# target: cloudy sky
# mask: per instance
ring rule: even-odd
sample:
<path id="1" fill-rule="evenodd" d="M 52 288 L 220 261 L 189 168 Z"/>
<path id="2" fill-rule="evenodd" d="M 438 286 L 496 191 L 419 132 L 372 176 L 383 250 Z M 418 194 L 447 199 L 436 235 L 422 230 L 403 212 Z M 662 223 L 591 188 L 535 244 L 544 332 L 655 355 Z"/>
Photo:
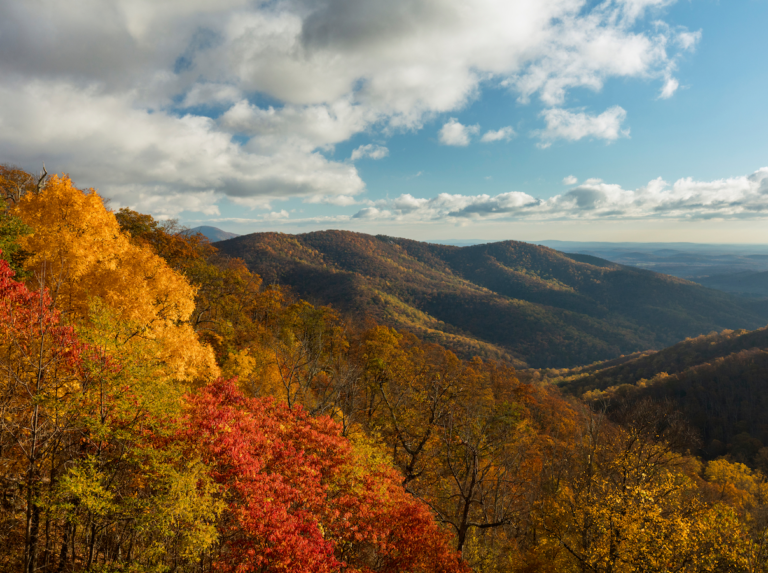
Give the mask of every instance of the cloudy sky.
<path id="1" fill-rule="evenodd" d="M 94 187 L 116 207 L 125 205 L 161 217 L 176 217 L 189 226 L 209 224 L 240 233 L 270 230 L 293 232 L 337 228 L 426 239 L 669 241 L 768 243 L 768 34 L 768 0 L 20 0 L 0 0 L 0 161 L 37 171 L 43 161 L 50 172 L 68 172 L 80 187 Z"/>

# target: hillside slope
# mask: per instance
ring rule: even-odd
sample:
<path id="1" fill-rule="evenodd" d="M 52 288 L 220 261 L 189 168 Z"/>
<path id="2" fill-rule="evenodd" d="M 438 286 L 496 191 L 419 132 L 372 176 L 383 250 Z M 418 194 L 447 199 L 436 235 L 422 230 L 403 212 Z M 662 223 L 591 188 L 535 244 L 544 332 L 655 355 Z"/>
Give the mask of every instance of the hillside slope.
<path id="1" fill-rule="evenodd" d="M 641 350 L 665 347 L 687 337 L 725 328 L 756 328 L 768 322 L 767 311 L 752 309 L 747 302 L 681 279 L 619 265 L 593 257 L 571 256 L 540 246 L 511 241 L 464 247 L 431 244 L 403 239 L 340 231 L 325 231 L 297 235 L 258 233 L 219 242 L 216 247 L 230 255 L 240 257 L 268 283 L 290 285 L 302 298 L 339 308 L 342 312 L 375 319 L 450 346 L 462 353 L 511 358 L 535 367 L 563 367 L 603 360 Z"/>
<path id="2" fill-rule="evenodd" d="M 199 233 L 203 235 L 212 242 L 216 242 L 241 236 L 237 234 L 225 231 L 216 227 L 208 226 L 199 226 L 188 230 L 191 233 Z"/>
<path id="3" fill-rule="evenodd" d="M 768 420 L 765 415 L 768 410 L 768 327 L 752 331 L 728 331 L 687 340 L 665 349 L 570 371 L 558 384 L 566 391 L 590 400 L 600 400 L 619 397 L 633 401 L 648 397 L 658 400 L 669 400 L 685 414 L 702 438 L 702 453 L 712 458 L 728 453 L 736 460 L 768 470 Z"/>
<path id="4" fill-rule="evenodd" d="M 768 297 L 768 271 L 761 272 L 745 272 L 715 275 L 695 279 L 697 283 L 707 287 L 733 293 L 761 297 Z"/>

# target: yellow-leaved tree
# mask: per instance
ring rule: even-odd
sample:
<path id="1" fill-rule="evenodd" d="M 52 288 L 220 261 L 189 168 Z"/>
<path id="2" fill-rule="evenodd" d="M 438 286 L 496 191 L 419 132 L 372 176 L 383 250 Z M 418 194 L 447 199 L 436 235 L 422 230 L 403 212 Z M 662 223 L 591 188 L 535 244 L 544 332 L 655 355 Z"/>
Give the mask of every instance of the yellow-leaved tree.
<path id="1" fill-rule="evenodd" d="M 93 298 L 99 298 L 123 323 L 136 325 L 135 331 L 128 335 L 158 340 L 158 355 L 152 358 L 161 362 L 168 374 L 179 380 L 211 379 L 219 374 L 211 348 L 200 343 L 191 325 L 187 322 L 194 310 L 195 288 L 179 273 L 175 271 L 149 247 L 135 244 L 120 228 L 114 214 L 105 207 L 102 198 L 92 189 L 85 192 L 75 187 L 68 176 L 52 176 L 40 191 L 25 194 L 14 208 L 14 214 L 35 231 L 19 241 L 30 255 L 24 266 L 49 288 L 56 305 L 67 319 L 75 323 L 87 323 Z"/>
<path id="2" fill-rule="evenodd" d="M 654 572 L 709 573 L 758 571 L 749 567 L 750 536 L 733 509 L 723 504 L 709 504 L 702 501 L 694 477 L 699 463 L 680 453 L 681 445 L 688 439 L 686 426 L 677 413 L 651 401 L 625 405 L 618 415 L 623 425 L 609 423 L 604 417 L 592 413 L 587 416 L 581 440 L 563 460 L 556 460 L 547 468 L 544 482 L 549 493 L 537 504 L 536 517 L 541 533 L 538 543 L 541 548 L 559 546 L 561 562 L 552 569 L 540 568 L 541 571 L 587 571 L 595 573 L 639 573 Z"/>

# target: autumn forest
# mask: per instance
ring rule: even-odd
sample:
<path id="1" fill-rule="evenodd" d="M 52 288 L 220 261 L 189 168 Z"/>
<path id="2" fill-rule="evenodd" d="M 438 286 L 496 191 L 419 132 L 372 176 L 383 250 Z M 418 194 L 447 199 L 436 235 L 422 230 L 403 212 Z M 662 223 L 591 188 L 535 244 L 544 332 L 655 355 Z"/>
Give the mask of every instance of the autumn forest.
<path id="1" fill-rule="evenodd" d="M 470 251 L 389 238 L 333 234 L 250 236 L 213 244 L 201 234 L 129 209 L 113 210 L 94 189 L 80 189 L 67 175 L 36 175 L 5 165 L 0 175 L 0 571 L 32 573 L 95 572 L 308 572 L 512 573 L 768 572 L 768 373 L 765 308 L 671 277 L 509 242 Z"/>

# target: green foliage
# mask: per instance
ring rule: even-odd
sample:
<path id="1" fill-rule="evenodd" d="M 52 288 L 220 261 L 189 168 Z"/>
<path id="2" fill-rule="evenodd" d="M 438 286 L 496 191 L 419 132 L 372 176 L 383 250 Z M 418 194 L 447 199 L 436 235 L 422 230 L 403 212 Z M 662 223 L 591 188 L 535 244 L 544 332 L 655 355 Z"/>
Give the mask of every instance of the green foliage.
<path id="1" fill-rule="evenodd" d="M 24 269 L 24 263 L 29 254 L 18 244 L 19 238 L 26 236 L 32 233 L 32 228 L 25 224 L 17 217 L 6 211 L 0 210 L 0 257 L 8 262 L 15 275 L 18 279 L 23 280 L 29 277 L 30 273 Z"/>

